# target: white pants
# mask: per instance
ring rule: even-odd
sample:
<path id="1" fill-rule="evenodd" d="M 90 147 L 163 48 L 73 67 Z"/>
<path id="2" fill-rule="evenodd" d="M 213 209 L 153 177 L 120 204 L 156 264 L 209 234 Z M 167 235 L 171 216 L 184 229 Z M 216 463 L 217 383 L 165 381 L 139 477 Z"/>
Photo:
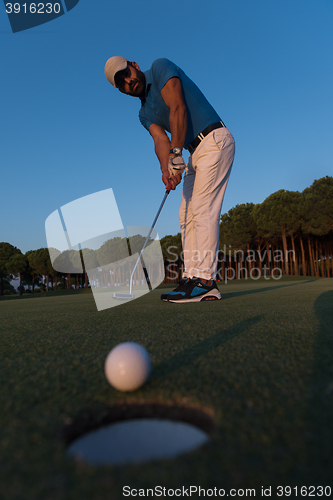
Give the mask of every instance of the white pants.
<path id="1" fill-rule="evenodd" d="M 209 133 L 190 156 L 186 168 L 183 186 L 182 201 L 179 212 L 179 220 L 181 229 L 185 269 L 183 276 L 192 278 L 193 276 L 209 280 L 216 280 L 219 239 L 219 231 L 220 217 L 223 199 L 233 162 L 235 151 L 235 145 L 233 136 L 227 128 L 218 128 Z"/>

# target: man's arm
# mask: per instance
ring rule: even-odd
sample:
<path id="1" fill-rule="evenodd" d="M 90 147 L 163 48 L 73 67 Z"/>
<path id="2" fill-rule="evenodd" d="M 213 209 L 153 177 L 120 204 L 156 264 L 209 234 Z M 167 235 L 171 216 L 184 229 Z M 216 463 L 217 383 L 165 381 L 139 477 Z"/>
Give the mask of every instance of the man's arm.
<path id="1" fill-rule="evenodd" d="M 179 78 L 173 77 L 165 84 L 161 91 L 161 95 L 165 103 L 168 107 L 170 109 L 169 118 L 171 137 L 171 148 L 178 147 L 182 149 L 185 141 L 187 130 L 187 118 L 186 107 L 184 102 L 181 82 Z"/>
<path id="2" fill-rule="evenodd" d="M 181 180 L 181 176 L 174 176 L 170 179 L 168 167 L 169 159 L 169 154 L 171 145 L 170 140 L 163 128 L 155 124 L 149 126 L 149 131 L 154 141 L 156 155 L 159 161 L 162 174 L 162 180 L 166 187 L 166 189 L 172 189 L 174 190 Z"/>
<path id="3" fill-rule="evenodd" d="M 155 146 L 155 151 L 160 163 L 162 174 L 162 179 L 167 189 L 175 189 L 181 180 L 181 175 L 172 176 L 169 181 L 168 165 L 170 154 L 170 149 L 176 147 L 183 148 L 186 136 L 187 128 L 187 118 L 186 107 L 183 98 L 181 83 L 178 77 L 173 77 L 164 86 L 161 91 L 161 95 L 165 103 L 170 108 L 169 118 L 171 137 L 171 142 L 163 128 L 153 123 L 148 129 L 153 138 Z"/>
<path id="4" fill-rule="evenodd" d="M 159 161 L 162 173 L 165 171 L 168 171 L 168 166 L 170 146 L 170 142 L 169 138 L 163 128 L 156 124 L 152 124 L 149 128 L 149 131 L 154 141 L 155 151 Z"/>

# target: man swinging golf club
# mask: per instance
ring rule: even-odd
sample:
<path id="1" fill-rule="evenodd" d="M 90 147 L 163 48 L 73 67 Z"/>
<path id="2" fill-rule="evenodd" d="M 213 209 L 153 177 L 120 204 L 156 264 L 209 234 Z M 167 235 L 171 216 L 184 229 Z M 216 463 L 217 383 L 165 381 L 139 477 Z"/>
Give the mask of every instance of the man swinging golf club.
<path id="1" fill-rule="evenodd" d="M 233 137 L 216 112 L 199 89 L 178 66 L 164 58 L 155 60 L 148 71 L 142 72 L 138 64 L 119 56 L 115 56 L 106 61 L 105 74 L 110 83 L 121 92 L 140 99 L 141 103 L 139 118 L 142 124 L 149 132 L 153 139 L 162 174 L 162 180 L 167 190 L 175 190 L 181 179 L 185 169 L 182 198 L 179 214 L 185 267 L 182 279 L 176 289 L 161 296 L 162 300 L 175 303 L 196 302 L 222 299 L 215 280 L 217 271 L 220 215 L 224 195 L 234 158 L 235 146 Z M 182 149 L 187 149 L 191 155 L 186 166 L 182 156 Z M 170 132 L 170 139 L 166 132 Z"/>

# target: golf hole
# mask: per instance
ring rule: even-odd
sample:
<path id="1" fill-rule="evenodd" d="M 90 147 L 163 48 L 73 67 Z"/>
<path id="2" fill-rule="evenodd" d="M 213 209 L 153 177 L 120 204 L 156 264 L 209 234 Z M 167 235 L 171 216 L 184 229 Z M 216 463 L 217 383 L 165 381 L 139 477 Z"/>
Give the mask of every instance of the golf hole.
<path id="1" fill-rule="evenodd" d="M 150 461 L 174 458 L 182 454 L 193 451 L 210 441 L 209 431 L 213 429 L 214 423 L 210 416 L 200 410 L 191 408 L 167 407 L 160 405 L 126 405 L 126 406 L 110 408 L 108 412 L 104 412 L 103 423 L 99 426 L 88 429 L 73 438 L 73 432 L 67 451 L 68 455 L 78 460 L 95 465 L 116 465 L 145 463 Z M 68 435 L 72 435 L 70 429 Z"/>

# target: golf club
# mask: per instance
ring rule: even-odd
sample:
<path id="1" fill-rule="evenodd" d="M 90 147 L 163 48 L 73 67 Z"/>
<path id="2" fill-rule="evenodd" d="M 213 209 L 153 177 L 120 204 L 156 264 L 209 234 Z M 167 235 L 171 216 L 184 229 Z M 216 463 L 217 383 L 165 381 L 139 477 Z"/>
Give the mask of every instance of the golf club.
<path id="1" fill-rule="evenodd" d="M 135 296 L 132 292 L 132 284 L 134 273 L 141 258 L 143 252 L 145 248 L 151 234 L 156 223 L 160 213 L 166 200 L 166 199 L 170 192 L 170 190 L 166 190 L 166 192 L 164 196 L 161 204 L 152 225 L 138 258 L 131 274 L 130 281 L 130 289 L 129 294 L 121 293 L 113 293 L 113 298 L 120 300 L 129 300 L 134 298 Z M 143 268 L 145 272 L 146 280 L 148 276 L 144 266 L 143 265 Z M 147 279 L 148 287 L 149 285 L 148 281 Z"/>

